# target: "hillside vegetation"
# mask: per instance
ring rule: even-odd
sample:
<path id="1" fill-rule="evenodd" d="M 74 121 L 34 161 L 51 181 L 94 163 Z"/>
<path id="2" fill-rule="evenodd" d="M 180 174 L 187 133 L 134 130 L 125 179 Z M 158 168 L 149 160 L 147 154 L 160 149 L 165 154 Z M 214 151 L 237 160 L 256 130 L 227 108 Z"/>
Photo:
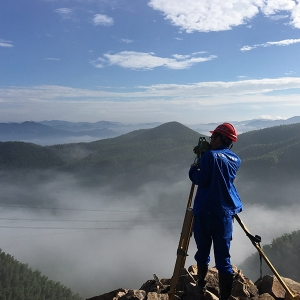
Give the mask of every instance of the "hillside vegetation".
<path id="1" fill-rule="evenodd" d="M 75 294 L 69 289 L 58 282 L 55 282 L 42 275 L 38 270 L 32 271 L 27 264 L 20 263 L 12 256 L 0 250 L 0 266 L 1 270 L 0 281 L 0 299 L 3 300 L 58 300 L 84 300 L 77 294 Z"/>
<path id="2" fill-rule="evenodd" d="M 300 123 L 284 125 L 249 132 L 240 135 L 237 142 L 232 149 L 242 158 L 242 164 L 238 173 L 236 183 L 243 201 L 247 202 L 273 206 L 285 206 L 298 202 L 299 186 L 299 176 L 300 162 L 297 158 L 300 148 Z"/>
<path id="3" fill-rule="evenodd" d="M 191 157 L 191 150 L 193 145 L 197 144 L 200 135 L 196 132 L 181 124 L 176 122 L 171 122 L 159 126 L 153 129 L 145 129 L 139 130 L 110 139 L 101 140 L 89 143 L 61 145 L 53 146 L 49 147 L 54 153 L 66 161 L 69 166 L 77 167 L 78 166 L 104 165 L 107 163 L 112 163 L 114 167 L 118 167 L 124 170 L 131 168 L 137 167 L 151 163 L 160 163 L 173 160 L 184 160 Z"/>
<path id="4" fill-rule="evenodd" d="M 39 169 L 54 168 L 62 165 L 62 160 L 54 153 L 48 149 L 44 147 L 32 143 L 18 142 L 0 142 L 0 168 L 3 169 L 26 168 L 31 169 Z"/>
<path id="5" fill-rule="evenodd" d="M 265 167 L 273 167 L 277 164 L 281 163 L 290 169 L 295 164 L 288 164 L 293 156 L 289 155 L 298 151 L 300 142 L 300 123 L 295 124 L 278 126 L 254 131 L 242 134 L 238 137 L 238 142 L 234 147 L 235 152 L 240 156 L 244 163 L 252 162 L 265 163 Z"/>

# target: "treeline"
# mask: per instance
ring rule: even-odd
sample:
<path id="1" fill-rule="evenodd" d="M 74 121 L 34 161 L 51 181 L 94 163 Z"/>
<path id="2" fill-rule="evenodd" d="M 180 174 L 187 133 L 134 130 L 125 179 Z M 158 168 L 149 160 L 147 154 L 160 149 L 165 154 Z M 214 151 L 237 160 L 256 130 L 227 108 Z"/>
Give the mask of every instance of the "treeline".
<path id="1" fill-rule="evenodd" d="M 20 142 L 0 142 L 0 168 L 3 169 L 25 168 L 26 169 L 40 169 L 51 168 L 59 166 L 62 164 L 62 160 L 54 153 L 45 147 L 40 146 L 32 143 Z"/>
<path id="2" fill-rule="evenodd" d="M 264 252 L 275 268 L 281 276 L 290 278 L 300 283 L 300 230 L 288 234 L 284 234 L 284 235 L 273 240 L 271 244 L 262 246 Z M 247 258 L 239 267 L 247 274 L 247 276 L 254 280 L 258 279 L 259 275 L 260 264 L 259 259 L 259 254 L 255 253 Z M 270 274 L 271 272 L 269 268 L 263 260 L 262 268 L 263 268 L 264 274 Z"/>
<path id="3" fill-rule="evenodd" d="M 237 175 L 236 185 L 244 204 L 250 203 L 253 204 L 263 204 L 273 209 L 278 206 L 285 205 L 292 205 L 298 203 L 299 186 L 299 177 L 300 161 L 296 159 L 300 150 L 300 123 L 278 126 L 244 133 L 239 136 L 238 141 L 233 147 L 233 151 L 237 153 L 243 161 Z"/>
<path id="4" fill-rule="evenodd" d="M 252 131 L 239 135 L 238 141 L 234 146 L 234 151 L 240 156 L 243 161 L 261 159 L 268 159 L 268 157 L 275 157 L 275 163 L 279 161 L 277 158 L 287 149 L 292 148 L 299 144 L 300 134 L 300 122 L 295 124 L 287 125 L 283 125 Z"/>
<path id="5" fill-rule="evenodd" d="M 3 252 L 0 248 L 0 300 L 59 300 L 83 300 L 78 294 L 74 294 L 70 289 L 57 282 L 50 280 L 46 276 L 42 276 L 40 270 L 32 271 L 27 264 L 20 263 L 12 256 Z"/>

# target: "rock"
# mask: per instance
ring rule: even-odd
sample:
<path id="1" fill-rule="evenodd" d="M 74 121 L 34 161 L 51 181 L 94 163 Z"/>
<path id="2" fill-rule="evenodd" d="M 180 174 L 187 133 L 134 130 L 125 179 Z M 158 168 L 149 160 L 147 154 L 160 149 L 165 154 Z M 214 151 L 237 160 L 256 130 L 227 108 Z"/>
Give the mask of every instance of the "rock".
<path id="1" fill-rule="evenodd" d="M 140 290 L 144 290 L 146 293 L 153 292 L 157 292 L 158 290 L 157 285 L 155 280 L 149 280 L 143 284 L 140 288 Z"/>
<path id="2" fill-rule="evenodd" d="M 300 283 L 294 281 L 288 278 L 286 278 L 282 277 L 282 278 L 287 285 L 291 291 L 292 293 L 296 294 L 300 294 Z"/>
<path id="3" fill-rule="evenodd" d="M 235 275 L 233 284 L 232 295 L 234 297 L 244 297 L 251 298 L 259 295 L 258 289 L 251 280 L 244 276 L 244 275 L 241 270 L 239 270 L 235 269 Z"/>
<path id="4" fill-rule="evenodd" d="M 204 295 L 198 293 L 197 287 L 192 287 L 194 288 L 189 288 L 187 293 L 183 298 L 183 300 L 218 300 L 219 298 L 215 295 L 212 293 L 208 291 L 206 291 Z M 193 286 L 192 282 L 190 285 Z"/>
<path id="5" fill-rule="evenodd" d="M 147 300 L 167 300 L 169 299 L 168 294 L 161 294 L 154 292 L 149 292 L 147 295 Z"/>
<path id="6" fill-rule="evenodd" d="M 208 291 L 207 291 L 204 296 L 205 296 L 205 299 L 208 300 L 218 300 L 219 298 L 215 295 L 212 293 Z"/>
<path id="7" fill-rule="evenodd" d="M 120 300 L 142 300 L 146 298 L 146 292 L 142 290 L 128 290 L 129 291 L 120 297 L 116 299 Z M 115 298 L 114 300 L 116 300 Z"/>
<path id="8" fill-rule="evenodd" d="M 274 299 L 270 294 L 266 293 L 260 295 L 259 296 L 254 298 L 256 300 L 274 300 Z"/>
<path id="9" fill-rule="evenodd" d="M 112 299 L 115 300 L 116 300 L 123 296 L 127 294 L 128 290 L 127 290 L 124 292 L 121 291 L 117 293 L 117 295 Z"/>
<path id="10" fill-rule="evenodd" d="M 285 290 L 275 276 L 271 275 L 265 275 L 263 278 L 256 282 L 256 284 L 260 294 L 268 293 L 269 294 L 273 297 L 277 299 L 284 299 L 286 291 Z"/>
<path id="11" fill-rule="evenodd" d="M 242 271 L 233 266 L 234 276 L 233 286 L 230 300 L 281 300 L 285 299 L 288 295 L 275 276 L 267 275 L 255 283 L 255 284 L 242 273 Z M 209 268 L 206 278 L 207 283 L 206 285 L 207 289 L 204 295 L 200 294 L 197 284 L 197 266 L 193 265 L 186 269 L 184 268 L 181 272 L 174 297 L 174 300 L 218 300 L 219 294 L 218 270 L 215 268 Z M 160 280 L 164 288 L 161 288 L 157 287 L 157 282 L 154 280 L 149 280 L 143 284 L 139 290 L 134 290 L 118 289 L 102 295 L 87 299 L 88 300 L 169 300 L 169 296 L 164 289 L 165 287 L 169 288 L 171 280 L 169 279 L 160 279 Z M 300 294 L 300 284 L 288 278 L 282 278 L 290 289 L 293 294 L 296 295 Z"/>
<path id="12" fill-rule="evenodd" d="M 209 269 L 206 277 L 207 285 L 206 283 L 207 291 L 208 291 L 212 293 L 218 297 L 219 297 L 219 292 L 220 294 L 219 288 L 218 271 L 215 267 L 210 269 Z"/>
<path id="13" fill-rule="evenodd" d="M 164 289 L 159 289 L 155 280 L 149 280 L 142 285 L 139 290 L 143 290 L 147 293 L 151 292 L 155 292 L 159 293 L 170 285 L 170 279 L 166 279 L 162 278 L 164 279 L 160 279 L 161 284 L 162 282 L 163 288 Z"/>
<path id="14" fill-rule="evenodd" d="M 194 276 L 197 275 L 197 266 L 195 265 L 191 265 L 188 269 L 189 273 Z"/>
<path id="15" fill-rule="evenodd" d="M 121 288 L 118 289 L 104 294 L 90 298 L 86 299 L 87 300 L 111 300 L 115 298 L 118 299 L 119 296 L 121 296 L 125 295 L 128 291 L 128 290 Z"/>
<path id="16" fill-rule="evenodd" d="M 247 289 L 246 285 L 244 285 L 241 281 L 235 280 L 233 283 L 232 291 L 231 295 L 234 297 L 238 297 L 239 298 L 241 297 L 246 298 L 250 298 L 250 294 Z"/>
<path id="17" fill-rule="evenodd" d="M 275 275 L 266 275 L 261 279 L 256 282 L 260 294 L 264 293 L 268 293 L 272 296 L 277 299 L 284 299 L 289 298 L 289 295 L 279 281 Z M 290 290 L 293 295 L 299 295 L 300 293 L 300 283 L 298 283 L 288 278 L 281 277 L 286 284 Z"/>

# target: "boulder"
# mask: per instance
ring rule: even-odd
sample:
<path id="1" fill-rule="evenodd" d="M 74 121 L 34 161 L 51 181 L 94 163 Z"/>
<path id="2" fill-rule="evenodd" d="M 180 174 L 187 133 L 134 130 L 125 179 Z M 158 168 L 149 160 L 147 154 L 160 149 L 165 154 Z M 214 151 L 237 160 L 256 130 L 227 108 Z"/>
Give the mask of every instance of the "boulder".
<path id="1" fill-rule="evenodd" d="M 259 294 L 263 294 L 266 293 L 270 294 L 273 298 L 278 299 L 284 299 L 286 291 L 285 290 L 275 276 L 269 275 L 265 275 L 265 276 L 257 281 L 256 284 L 259 291 Z"/>
<path id="2" fill-rule="evenodd" d="M 114 298 L 113 300 L 144 300 L 146 297 L 146 292 L 143 290 L 127 290 L 129 291 L 121 296 L 122 297 Z"/>
<path id="3" fill-rule="evenodd" d="M 287 285 L 294 294 L 299 294 L 300 296 L 300 283 L 294 281 L 288 278 L 282 277 L 282 278 Z"/>
<path id="4" fill-rule="evenodd" d="M 169 299 L 168 294 L 161 294 L 154 292 L 149 292 L 147 295 L 147 300 L 167 300 Z"/>
<path id="5" fill-rule="evenodd" d="M 111 300 L 115 298 L 118 299 L 118 297 L 122 296 L 128 292 L 128 290 L 121 288 L 118 289 L 104 294 L 90 298 L 86 299 L 87 300 Z"/>
<path id="6" fill-rule="evenodd" d="M 260 294 L 267 293 L 274 297 L 276 299 L 284 299 L 288 298 L 288 294 L 282 285 L 281 285 L 276 276 L 272 275 L 265 275 L 264 277 L 258 280 L 255 284 L 256 284 Z M 288 278 L 286 278 L 282 277 L 283 281 L 285 282 L 287 286 L 294 295 L 300 294 L 300 283 L 298 283 Z"/>
<path id="7" fill-rule="evenodd" d="M 274 300 L 274 299 L 270 294 L 266 293 L 260 295 L 259 296 L 254 298 L 256 300 Z"/>

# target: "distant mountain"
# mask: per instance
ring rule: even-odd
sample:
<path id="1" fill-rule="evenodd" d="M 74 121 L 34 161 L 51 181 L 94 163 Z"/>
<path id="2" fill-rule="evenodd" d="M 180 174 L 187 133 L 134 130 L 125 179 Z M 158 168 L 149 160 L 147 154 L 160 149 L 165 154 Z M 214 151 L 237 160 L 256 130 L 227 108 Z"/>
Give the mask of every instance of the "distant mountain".
<path id="1" fill-rule="evenodd" d="M 300 122 L 300 116 L 296 116 L 286 119 L 275 120 L 263 119 L 258 119 L 239 121 L 230 121 L 236 128 L 239 134 L 255 130 L 282 125 L 287 125 L 291 124 L 298 123 Z M 189 127 L 194 130 L 202 134 L 207 135 L 209 131 L 213 129 L 220 124 L 218 123 L 211 123 L 207 124 L 198 124 L 190 126 Z"/>
<path id="2" fill-rule="evenodd" d="M 0 141 L 17 141 L 30 142 L 42 145 L 65 144 L 75 142 L 89 142 L 101 139 L 110 138 L 139 129 L 148 128 L 153 128 L 161 123 L 147 123 L 130 125 L 115 122 L 101 121 L 94 123 L 83 122 L 73 123 L 75 122 L 59 121 L 54 120 L 52 121 L 48 121 L 36 122 L 28 121 L 21 123 L 0 123 Z"/>
<path id="3" fill-rule="evenodd" d="M 291 124 L 298 123 L 300 122 L 300 116 L 295 116 L 287 119 L 271 120 L 263 119 L 255 120 L 248 122 L 245 126 L 255 129 L 259 129 L 276 126 L 281 125 L 287 125 Z"/>
<path id="4" fill-rule="evenodd" d="M 154 128 L 162 124 L 158 122 L 133 124 L 124 124 L 119 122 L 103 121 L 99 121 L 94 123 L 86 122 L 72 122 L 61 120 L 51 120 L 38 122 L 27 121 L 22 123 L 0 123 L 0 141 L 18 141 L 29 142 L 45 146 L 45 145 L 64 144 L 86 142 L 90 142 L 102 139 L 112 138 L 131 132 L 142 129 L 147 129 Z M 255 130 L 282 125 L 286 125 L 300 122 L 300 116 L 295 116 L 285 120 L 265 120 L 259 119 L 240 121 L 233 121 L 231 122 L 236 128 L 239 134 Z M 203 135 L 209 135 L 209 131 L 210 131 L 220 124 L 218 123 L 210 123 L 206 124 L 186 125 L 189 128 Z"/>
<path id="5" fill-rule="evenodd" d="M 39 136 L 44 135 L 50 136 L 53 135 L 63 136 L 68 133 L 63 131 L 51 128 L 51 127 L 40 124 L 39 123 L 26 121 L 20 124 L 18 123 L 0 123 L 0 132 L 1 140 L 2 140 L 6 139 L 10 141 L 14 141 L 15 138 L 19 139 L 22 138 L 27 139 L 39 137 Z"/>
<path id="6" fill-rule="evenodd" d="M 104 121 L 100 121 L 95 123 L 83 122 L 72 122 L 60 120 L 52 120 L 50 121 L 44 121 L 38 122 L 43 125 L 44 125 L 61 130 L 72 131 L 77 132 L 86 131 L 105 128 L 118 128 L 125 125 L 121 124 L 123 123 L 116 122 Z"/>

